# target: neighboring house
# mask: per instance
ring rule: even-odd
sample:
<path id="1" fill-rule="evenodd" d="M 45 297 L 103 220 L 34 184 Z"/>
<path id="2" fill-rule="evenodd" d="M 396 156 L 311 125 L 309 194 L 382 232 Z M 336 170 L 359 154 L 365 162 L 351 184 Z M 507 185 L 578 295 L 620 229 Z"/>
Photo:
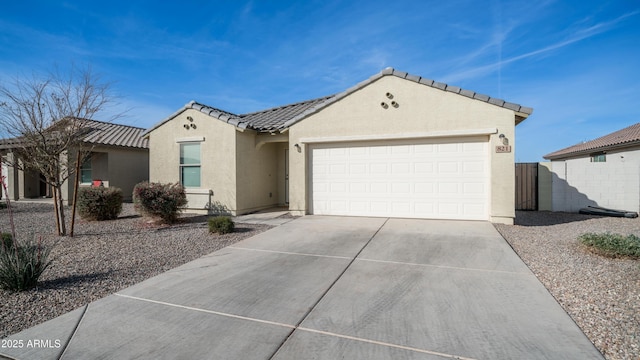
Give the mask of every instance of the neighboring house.
<path id="1" fill-rule="evenodd" d="M 125 201 L 131 201 L 133 188 L 137 183 L 148 179 L 149 172 L 148 167 L 148 141 L 141 136 L 145 129 L 135 127 L 92 120 L 84 120 L 87 132 L 83 139 L 87 147 L 91 148 L 91 153 L 88 159 L 80 167 L 80 186 L 100 186 L 117 187 L 122 189 Z M 34 171 L 25 171 L 3 164 L 2 174 L 7 177 L 9 196 L 11 200 L 52 197 L 52 190 L 44 181 L 41 174 Z M 0 140 L 0 153 L 3 157 L 12 158 L 16 140 L 12 139 Z M 75 174 L 63 187 L 62 192 L 63 201 L 67 202 L 73 191 Z M 71 151 L 66 156 L 75 156 L 75 152 Z"/>
<path id="2" fill-rule="evenodd" d="M 545 159 L 551 160 L 552 184 L 552 211 L 576 212 L 581 208 L 588 206 L 596 206 L 640 212 L 640 123 L 639 123 L 588 142 L 582 143 L 545 155 Z"/>
<path id="3" fill-rule="evenodd" d="M 157 182 L 181 182 L 187 189 L 190 209 L 228 212 L 242 214 L 277 205 L 286 206 L 295 215 L 313 214 L 480 220 L 511 223 L 514 217 L 514 159 L 513 146 L 515 126 L 532 114 L 532 109 L 388 68 L 339 94 L 251 113 L 239 115 L 194 102 L 189 103 L 145 132 L 150 142 L 150 180 Z"/>

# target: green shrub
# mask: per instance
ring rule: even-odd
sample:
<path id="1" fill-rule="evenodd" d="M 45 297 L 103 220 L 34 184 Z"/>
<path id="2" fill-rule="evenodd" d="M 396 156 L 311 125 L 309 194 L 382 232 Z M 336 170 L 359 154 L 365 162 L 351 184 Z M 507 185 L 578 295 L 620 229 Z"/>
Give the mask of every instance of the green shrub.
<path id="1" fill-rule="evenodd" d="M 38 279 L 51 263 L 49 259 L 50 250 L 42 245 L 40 241 L 37 244 L 31 241 L 23 244 L 17 244 L 8 251 L 0 251 L 0 287 L 6 290 L 17 291 L 27 290 L 33 288 L 37 285 Z"/>
<path id="2" fill-rule="evenodd" d="M 11 233 L 0 233 L 0 251 L 3 250 L 8 250 L 13 248 L 13 237 Z"/>
<path id="3" fill-rule="evenodd" d="M 78 190 L 77 208 L 78 212 L 81 217 L 88 220 L 109 220 L 116 219 L 122 210 L 123 197 L 121 189 L 109 187 L 85 187 Z"/>
<path id="4" fill-rule="evenodd" d="M 626 236 L 618 234 L 604 233 L 605 234 L 587 233 L 579 237 L 580 242 L 587 246 L 595 252 L 605 256 L 615 257 L 622 256 L 636 258 L 640 258 L 640 237 L 631 234 Z"/>
<path id="5" fill-rule="evenodd" d="M 144 215 L 159 218 L 163 221 L 169 223 L 174 222 L 177 218 L 180 211 L 187 203 L 186 195 L 184 187 L 180 184 L 174 183 L 163 184 L 159 183 L 150 183 L 145 181 L 136 185 L 133 191 L 133 199 L 135 209 Z"/>
<path id="6" fill-rule="evenodd" d="M 208 222 L 209 232 L 212 233 L 225 234 L 230 233 L 234 231 L 235 225 L 233 221 L 230 217 L 226 216 L 219 216 L 215 217 L 209 218 Z"/>
<path id="7" fill-rule="evenodd" d="M 0 209 L 4 209 L 8 207 L 7 206 L 6 202 L 2 201 L 0 201 Z"/>

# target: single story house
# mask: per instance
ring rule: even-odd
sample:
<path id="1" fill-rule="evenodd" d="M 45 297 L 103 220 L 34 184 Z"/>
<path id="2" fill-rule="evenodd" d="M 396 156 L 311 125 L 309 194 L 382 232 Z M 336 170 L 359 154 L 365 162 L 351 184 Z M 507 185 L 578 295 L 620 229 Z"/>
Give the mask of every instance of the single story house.
<path id="1" fill-rule="evenodd" d="M 145 129 L 136 127 L 92 120 L 83 120 L 86 131 L 83 141 L 91 151 L 90 157 L 80 167 L 80 186 L 90 186 L 95 185 L 117 187 L 122 189 L 125 201 L 131 201 L 133 188 L 139 182 L 148 180 L 149 168 L 148 140 L 141 136 Z M 9 166 L 8 163 L 13 163 L 14 151 L 16 144 L 16 139 L 5 139 L 0 141 L 0 156 L 5 160 L 2 165 L 2 174 L 7 178 L 9 198 L 13 200 L 41 198 L 48 198 L 52 196 L 52 189 L 43 181 L 43 176 L 35 171 L 23 171 L 15 166 Z M 68 203 L 73 190 L 75 174 L 64 185 L 62 191 L 63 200 Z M 74 159 L 77 154 L 73 150 L 64 155 Z"/>
<path id="2" fill-rule="evenodd" d="M 545 155 L 545 159 L 551 160 L 552 210 L 556 211 L 577 212 L 581 208 L 588 206 L 599 206 L 609 208 L 640 212 L 640 122 L 628 127 L 593 140 L 574 145 Z"/>
<path id="3" fill-rule="evenodd" d="M 150 182 L 180 182 L 187 188 L 189 209 L 243 214 L 278 205 L 285 206 L 295 215 L 311 214 L 477 220 L 512 223 L 514 216 L 514 148 L 515 126 L 531 114 L 533 109 L 389 68 L 338 94 L 246 114 L 235 114 L 192 101 L 145 132 L 150 148 Z"/>

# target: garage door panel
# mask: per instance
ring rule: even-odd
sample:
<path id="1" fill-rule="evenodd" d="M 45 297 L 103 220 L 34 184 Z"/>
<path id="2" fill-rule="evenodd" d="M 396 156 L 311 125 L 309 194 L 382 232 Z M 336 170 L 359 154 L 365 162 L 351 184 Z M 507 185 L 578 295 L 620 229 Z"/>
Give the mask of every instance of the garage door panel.
<path id="1" fill-rule="evenodd" d="M 441 195 L 445 194 L 448 195 L 452 195 L 457 194 L 460 192 L 459 187 L 457 183 L 448 183 L 444 182 L 438 184 L 438 191 Z"/>
<path id="2" fill-rule="evenodd" d="M 463 172 L 469 175 L 473 174 L 477 174 L 480 175 L 484 173 L 484 168 L 485 164 L 481 161 L 477 161 L 469 162 L 471 161 L 467 161 L 463 162 Z"/>
<path id="3" fill-rule="evenodd" d="M 463 148 L 463 152 L 467 153 L 471 153 L 471 154 L 483 152 L 485 144 L 484 143 L 476 142 L 472 142 L 468 143 L 464 143 L 462 144 Z"/>
<path id="4" fill-rule="evenodd" d="M 437 145 L 438 152 L 445 153 L 449 152 L 450 153 L 455 153 L 459 152 L 459 144 L 455 143 L 450 143 L 452 144 L 441 144 Z"/>
<path id="5" fill-rule="evenodd" d="M 369 188 L 367 183 L 351 183 L 349 189 L 350 192 L 355 195 L 355 194 L 362 193 L 369 193 L 368 187 Z"/>
<path id="6" fill-rule="evenodd" d="M 417 216 L 426 217 L 430 217 L 434 215 L 435 214 L 434 210 L 435 204 L 432 202 L 419 202 L 419 201 L 415 203 L 415 213 Z"/>
<path id="7" fill-rule="evenodd" d="M 463 184 L 463 193 L 468 196 L 471 196 L 479 194 L 484 194 L 485 190 L 485 185 L 482 183 L 467 183 Z"/>
<path id="8" fill-rule="evenodd" d="M 411 187 L 409 183 L 392 183 L 391 186 L 392 191 L 391 191 L 393 195 L 406 195 L 410 196 L 411 194 Z"/>
<path id="9" fill-rule="evenodd" d="M 430 183 L 415 183 L 414 188 L 414 192 L 417 194 L 433 194 L 434 190 L 434 184 L 429 182 Z"/>
<path id="10" fill-rule="evenodd" d="M 459 169 L 459 162 L 449 161 L 451 162 L 439 162 L 438 165 L 438 172 L 442 174 L 456 174 L 460 172 Z"/>
<path id="11" fill-rule="evenodd" d="M 397 146 L 390 146 L 392 156 L 393 155 L 399 155 L 408 154 L 412 151 L 411 150 L 409 145 L 399 145 Z"/>
<path id="12" fill-rule="evenodd" d="M 393 174 L 400 175 L 405 174 L 409 174 L 411 173 L 410 168 L 411 170 L 411 167 L 409 163 L 395 163 L 391 164 L 391 170 Z"/>
<path id="13" fill-rule="evenodd" d="M 434 166 L 434 162 L 415 162 L 414 165 L 414 173 L 417 174 L 424 175 L 428 175 L 433 173 Z"/>
<path id="14" fill-rule="evenodd" d="M 414 145 L 414 152 L 419 154 L 424 153 L 433 153 L 434 149 L 434 145 L 432 144 L 416 144 L 418 145 Z"/>
<path id="15" fill-rule="evenodd" d="M 311 149 L 311 211 L 316 214 L 403 217 L 413 217 L 486 220 L 488 216 L 488 148 L 486 140 L 462 141 L 448 143 L 442 140 L 431 143 L 397 144 L 390 143 L 370 146 L 348 145 L 332 147 L 319 147 Z"/>

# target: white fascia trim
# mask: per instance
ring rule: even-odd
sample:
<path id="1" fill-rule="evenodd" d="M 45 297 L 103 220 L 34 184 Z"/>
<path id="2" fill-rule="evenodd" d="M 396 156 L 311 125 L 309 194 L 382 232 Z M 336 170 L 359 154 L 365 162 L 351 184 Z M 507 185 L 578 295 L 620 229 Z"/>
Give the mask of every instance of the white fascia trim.
<path id="1" fill-rule="evenodd" d="M 202 194 L 207 195 L 211 193 L 211 191 L 210 189 L 200 188 L 194 188 L 186 187 L 185 189 L 185 193 L 188 194 Z"/>
<path id="2" fill-rule="evenodd" d="M 485 129 L 456 130 L 450 131 L 440 131 L 417 133 L 394 134 L 374 135 L 341 136 L 300 138 L 300 143 L 320 143 L 337 142 L 360 141 L 383 140 L 415 139 L 430 138 L 454 137 L 465 136 L 473 136 L 497 134 L 498 132 L 497 128 L 489 128 Z"/>
<path id="3" fill-rule="evenodd" d="M 176 141 L 177 143 L 190 142 L 202 142 L 206 139 L 202 136 L 198 136 L 200 137 L 193 137 L 177 138 Z"/>

